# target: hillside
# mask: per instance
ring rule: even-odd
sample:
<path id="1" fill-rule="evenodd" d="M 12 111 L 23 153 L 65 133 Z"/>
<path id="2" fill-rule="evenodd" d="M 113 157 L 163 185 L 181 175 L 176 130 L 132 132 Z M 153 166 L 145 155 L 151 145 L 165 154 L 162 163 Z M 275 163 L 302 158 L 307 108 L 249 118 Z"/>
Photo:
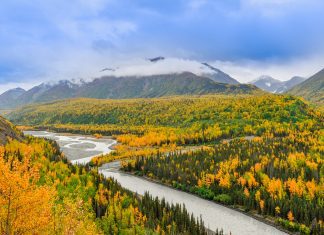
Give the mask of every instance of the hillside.
<path id="1" fill-rule="evenodd" d="M 104 77 L 99 79 L 95 79 L 93 82 L 86 84 L 79 89 L 75 97 L 107 98 L 137 98 L 141 97 L 146 98 L 158 97 L 176 95 L 195 95 L 219 93 L 248 94 L 258 91 L 256 87 L 248 85 L 231 85 L 222 83 L 218 83 L 208 78 L 195 75 L 196 74 L 186 72 L 184 73 L 147 76 L 141 77 L 121 77 L 117 78 L 113 77 Z"/>
<path id="2" fill-rule="evenodd" d="M 287 91 L 287 93 L 298 96 L 300 96 L 313 103 L 319 106 L 323 106 L 324 104 L 324 69 L 323 69 L 305 81 Z"/>
<path id="3" fill-rule="evenodd" d="M 219 95 L 208 95 L 204 96 L 184 96 L 160 98 L 109 100 L 83 98 L 58 101 L 24 107 L 10 114 L 11 120 L 18 124 L 33 125 L 40 128 L 46 128 L 60 132 L 113 135 L 119 143 L 111 154 L 94 158 L 90 164 L 94 166 L 117 160 L 128 159 L 122 162 L 123 169 L 138 175 L 144 175 L 163 184 L 196 194 L 201 197 L 227 205 L 236 206 L 247 212 L 260 217 L 267 216 L 267 221 L 271 221 L 289 230 L 303 234 L 321 234 L 321 224 L 315 221 L 323 221 L 323 205 L 317 202 L 324 199 L 321 190 L 323 183 L 323 168 L 321 132 L 323 128 L 322 115 L 297 97 L 286 95 L 266 95 L 262 96 L 244 95 L 231 96 Z"/>
<path id="4" fill-rule="evenodd" d="M 12 139 L 5 145 L 0 147 L 0 221 L 1 225 L 0 230 L 1 234 L 112 234 L 153 234 L 157 226 L 163 235 L 172 228 L 173 234 L 192 234 L 207 235 L 204 223 L 189 214 L 183 205 L 166 203 L 164 199 L 160 200 L 146 193 L 140 198 L 122 187 L 113 178 L 105 178 L 96 171 L 91 170 L 87 167 L 70 164 L 60 152 L 57 144 L 53 141 L 27 136 L 22 142 Z M 8 122 L 0 118 L 0 135 L 10 134 L 14 138 L 14 131 Z M 216 232 L 217 235 L 223 235 L 223 232 Z"/>
<path id="5" fill-rule="evenodd" d="M 179 95 L 223 94 L 245 94 L 260 93 L 259 89 L 252 85 L 238 84 L 233 85 L 216 82 L 209 78 L 196 75 L 188 72 L 176 74 L 169 74 L 146 76 L 132 76 L 122 77 L 106 76 L 87 82 L 82 81 L 78 83 L 71 81 L 64 80 L 51 84 L 43 84 L 36 86 L 5 103 L 0 103 L 0 109 L 11 108 L 28 104 L 53 101 L 68 98 L 83 97 L 105 99 L 110 98 L 114 99 L 156 97 Z"/>
<path id="6" fill-rule="evenodd" d="M 0 109 L 9 109 L 17 105 L 18 98 L 17 100 L 17 98 L 26 92 L 24 89 L 18 88 L 14 88 L 16 89 L 11 89 L 5 92 L 0 95 Z"/>
<path id="7" fill-rule="evenodd" d="M 0 145 L 7 143 L 8 139 L 9 138 L 14 139 L 18 139 L 18 140 L 22 138 L 22 134 L 9 122 L 7 120 L 0 116 Z"/>
<path id="8" fill-rule="evenodd" d="M 298 122 L 313 116 L 313 110 L 300 100 L 289 96 L 269 95 L 260 96 L 246 95 L 229 96 L 223 95 L 208 95 L 204 96 L 183 96 L 163 98 L 108 100 L 83 98 L 57 101 L 49 103 L 25 106 L 9 114 L 8 118 L 16 124 L 45 126 L 53 125 L 57 128 L 63 124 L 68 131 L 79 130 L 83 132 L 96 132 L 108 135 L 124 133 L 142 133 L 148 131 L 162 131 L 168 133 L 166 138 L 174 132 L 177 136 L 175 140 L 186 139 L 190 141 L 199 142 L 201 138 L 206 138 L 210 134 L 210 139 L 216 139 L 221 136 L 226 137 L 263 133 L 272 128 L 281 132 Z M 213 133 L 214 129 L 217 133 Z"/>

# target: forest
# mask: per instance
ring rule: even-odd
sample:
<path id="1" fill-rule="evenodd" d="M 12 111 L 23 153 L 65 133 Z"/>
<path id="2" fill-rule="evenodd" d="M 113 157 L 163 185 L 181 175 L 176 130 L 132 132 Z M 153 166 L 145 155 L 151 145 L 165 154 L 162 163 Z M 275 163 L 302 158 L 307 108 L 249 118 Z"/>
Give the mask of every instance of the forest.
<path id="1" fill-rule="evenodd" d="M 323 233 L 324 205 L 324 196 L 323 192 L 324 186 L 324 162 L 323 158 L 324 150 L 322 141 L 319 136 L 324 134 L 316 133 L 294 133 L 287 137 L 270 138 L 266 137 L 256 137 L 252 140 L 238 139 L 223 142 L 208 148 L 204 148 L 200 150 L 183 153 L 179 151 L 167 155 L 161 154 L 143 157 L 136 156 L 136 160 L 126 161 L 122 164 L 125 171 L 132 171 L 139 175 L 143 175 L 179 189 L 197 194 L 202 197 L 224 204 L 237 206 L 247 211 L 256 211 L 263 215 L 269 215 L 277 218 L 277 222 L 281 223 L 292 231 L 298 231 L 307 234 L 319 234 Z"/>
<path id="2" fill-rule="evenodd" d="M 60 151 L 55 142 L 31 137 L 26 137 L 23 141 L 11 140 L 5 145 L 0 147 L 0 170 L 1 174 L 0 181 L 0 234 L 128 234 L 208 234 L 201 219 L 195 218 L 187 212 L 183 205 L 173 205 L 152 197 L 147 193 L 143 196 L 138 196 L 122 188 L 117 182 L 110 178 L 106 179 L 95 170 L 87 167 L 71 165 Z M 222 230 L 218 230 L 215 234 L 223 234 Z"/>
<path id="3" fill-rule="evenodd" d="M 287 95 L 261 95 L 257 96 L 243 95 L 231 96 L 210 95 L 208 96 L 188 96 L 151 99 L 111 100 L 79 99 L 60 101 L 44 104 L 27 106 L 11 114 L 11 120 L 25 128 L 35 128 L 66 132 L 113 136 L 119 143 L 111 154 L 94 158 L 89 166 L 96 166 L 119 159 L 123 159 L 123 170 L 159 181 L 170 186 L 199 195 L 199 196 L 255 215 L 257 214 L 291 231 L 306 234 L 323 234 L 324 204 L 324 165 L 323 113 L 315 109 L 305 101 L 299 98 Z"/>

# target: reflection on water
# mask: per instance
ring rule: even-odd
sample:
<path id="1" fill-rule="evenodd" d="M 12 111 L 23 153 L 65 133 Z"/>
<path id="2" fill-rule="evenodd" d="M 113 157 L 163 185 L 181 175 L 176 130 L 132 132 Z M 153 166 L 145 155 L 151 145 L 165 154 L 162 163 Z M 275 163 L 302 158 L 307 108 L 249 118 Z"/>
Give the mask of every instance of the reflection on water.
<path id="1" fill-rule="evenodd" d="M 44 131 L 25 131 L 24 133 L 27 135 L 32 135 L 38 137 L 42 137 L 54 140 L 58 143 L 61 149 L 65 155 L 72 163 L 77 164 L 85 164 L 89 162 L 95 156 L 108 153 L 112 151 L 110 146 L 115 145 L 116 141 L 111 139 L 106 138 L 98 139 L 92 137 L 79 135 L 74 135 L 62 134 Z"/>

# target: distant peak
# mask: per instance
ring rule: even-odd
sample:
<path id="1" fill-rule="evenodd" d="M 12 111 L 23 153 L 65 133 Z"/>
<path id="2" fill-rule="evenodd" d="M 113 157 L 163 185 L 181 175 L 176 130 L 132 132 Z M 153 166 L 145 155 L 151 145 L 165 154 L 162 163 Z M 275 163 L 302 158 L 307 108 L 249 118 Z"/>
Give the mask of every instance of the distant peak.
<path id="1" fill-rule="evenodd" d="M 146 59 L 149 60 L 151 62 L 157 62 L 165 59 L 165 57 L 160 56 L 158 57 L 150 58 Z"/>
<path id="2" fill-rule="evenodd" d="M 216 68 L 205 62 L 202 62 L 204 63 L 200 63 L 203 65 L 214 71 L 219 72 L 220 70 Z"/>
<path id="3" fill-rule="evenodd" d="M 260 80 L 278 80 L 276 79 L 275 79 L 272 77 L 268 75 L 262 75 L 257 79 Z"/>
<path id="4" fill-rule="evenodd" d="M 18 87 L 16 88 L 11 89 L 11 91 L 27 91 L 25 89 Z"/>
<path id="5" fill-rule="evenodd" d="M 295 76 L 291 78 L 290 81 L 302 81 L 306 80 L 306 78 L 299 76 Z"/>
<path id="6" fill-rule="evenodd" d="M 280 81 L 268 75 L 262 75 L 257 78 L 251 81 L 250 83 L 254 83 L 259 81 L 270 82 L 280 82 Z"/>
<path id="7" fill-rule="evenodd" d="M 113 68 L 105 68 L 101 70 L 100 71 L 100 72 L 111 71 L 113 72 L 117 70 Z"/>

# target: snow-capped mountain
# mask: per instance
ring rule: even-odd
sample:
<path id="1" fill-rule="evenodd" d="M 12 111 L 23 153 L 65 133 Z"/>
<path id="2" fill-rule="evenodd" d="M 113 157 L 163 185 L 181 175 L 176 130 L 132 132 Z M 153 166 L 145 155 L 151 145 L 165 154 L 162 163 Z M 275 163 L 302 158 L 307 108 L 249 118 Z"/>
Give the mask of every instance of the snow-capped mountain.
<path id="1" fill-rule="evenodd" d="M 125 64 L 122 66 L 118 66 L 118 69 L 113 69 L 101 70 L 101 76 L 103 75 L 120 77 L 127 76 L 147 76 L 158 75 L 175 74 L 179 73 L 188 72 L 192 73 L 198 76 L 203 76 L 211 79 L 216 82 L 222 83 L 233 84 L 241 84 L 229 75 L 217 68 L 208 63 L 204 63 L 194 60 L 183 59 L 175 58 L 168 58 L 159 56 L 146 59 L 142 59 L 134 61 L 130 64 Z"/>
<path id="2" fill-rule="evenodd" d="M 48 102 L 63 99 L 81 97 L 96 98 L 105 99 L 110 98 L 114 99 L 127 98 L 139 98 L 181 95 L 223 94 L 251 94 L 261 91 L 253 85 L 247 84 L 235 84 L 235 85 L 216 82 L 205 76 L 198 76 L 190 72 L 177 73 L 143 76 L 124 76 L 120 77 L 112 76 L 105 76 L 81 83 L 76 83 L 66 80 L 56 82 L 44 83 L 34 87 L 29 90 L 24 92 L 20 96 L 10 100 L 10 108 L 14 108 L 18 106 L 35 103 L 44 102 Z M 1 102 L 0 109 L 3 109 Z"/>
<path id="3" fill-rule="evenodd" d="M 278 93 L 278 94 L 286 92 L 288 90 L 294 86 L 306 80 L 305 78 L 296 76 L 291 78 L 291 79 L 286 81 L 282 81 L 275 79 L 270 76 L 264 75 L 261 76 L 255 80 L 251 81 L 250 84 L 252 84 L 263 90 L 273 93 Z"/>
<path id="4" fill-rule="evenodd" d="M 255 86 L 251 85 L 241 84 L 229 75 L 207 63 L 202 63 L 198 61 L 173 58 L 167 58 L 159 56 L 154 58 L 138 60 L 131 64 L 126 64 L 97 70 L 99 75 L 94 75 L 93 78 L 81 79 L 62 80 L 42 83 L 32 88 L 27 91 L 23 91 L 18 95 L 9 100 L 4 107 L 0 102 L 0 109 L 7 107 L 11 108 L 32 103 L 47 102 L 62 99 L 78 97 L 104 98 L 124 98 L 147 97 L 157 97 L 169 95 L 196 94 L 204 94 L 221 93 L 232 94 L 252 93 L 258 90 Z"/>

